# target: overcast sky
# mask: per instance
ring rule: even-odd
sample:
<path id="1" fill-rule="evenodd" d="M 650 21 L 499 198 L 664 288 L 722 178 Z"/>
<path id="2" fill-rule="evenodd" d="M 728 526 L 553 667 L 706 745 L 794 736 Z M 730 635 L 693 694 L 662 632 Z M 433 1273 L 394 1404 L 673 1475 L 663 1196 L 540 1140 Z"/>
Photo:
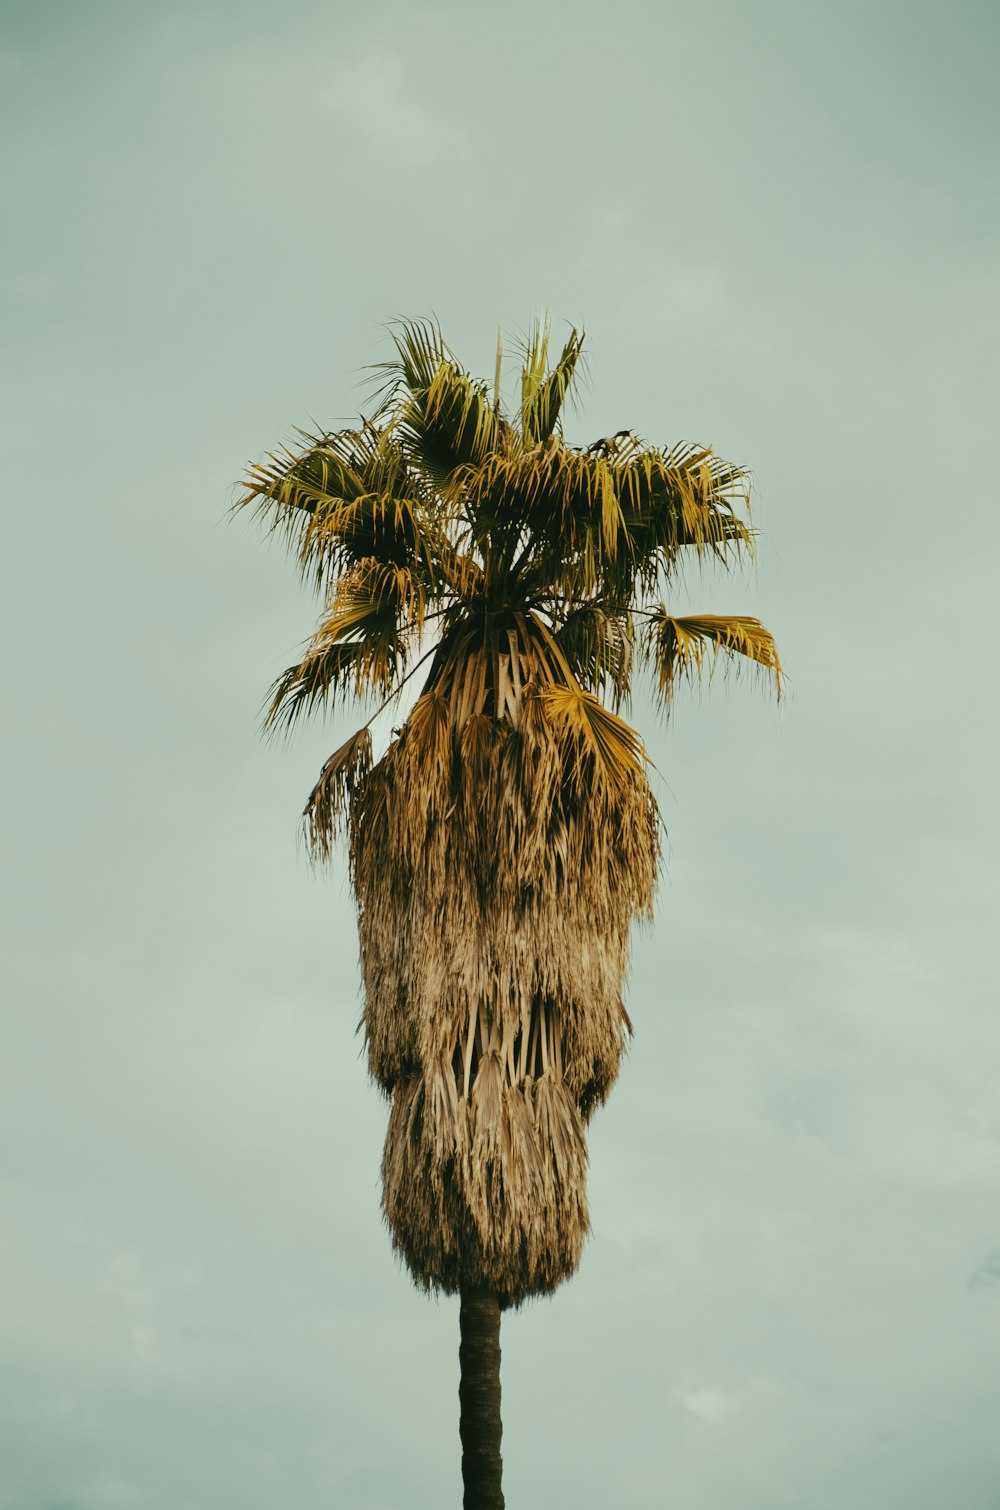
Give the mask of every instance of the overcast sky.
<path id="1" fill-rule="evenodd" d="M 363 366 L 387 356 L 386 319 L 434 312 L 466 364 L 490 374 L 498 323 L 516 332 L 540 309 L 587 328 L 591 379 L 569 439 L 584 442 L 629 425 L 656 442 L 698 440 L 753 468 L 763 542 L 757 579 L 689 581 L 679 608 L 758 613 L 777 636 L 791 683 L 781 711 L 748 685 L 685 698 L 666 727 L 641 703 L 633 710 L 654 755 L 671 846 L 654 927 L 638 938 L 628 1003 L 637 1036 L 615 1092 L 591 1128 L 593 1233 L 574 1281 L 503 1323 L 505 1485 L 511 1509 L 996 1510 L 1000 1503 L 1000 1013 L 997 1008 L 996 369 L 998 343 L 997 8 L 991 3 L 537 3 L 8 0 L 1 8 L 6 519 L 3 550 L 5 834 L 0 950 L 6 980 L 0 1084 L 0 1510 L 428 1510 L 459 1503 L 456 1302 L 422 1299 L 392 1257 L 377 1205 L 385 1110 L 361 1063 L 354 910 L 342 874 L 312 875 L 297 839 L 297 814 L 322 760 L 351 726 L 303 728 L 285 748 L 257 739 L 259 702 L 312 627 L 316 609 L 278 548 L 226 512 L 243 465 L 311 423 L 335 423 L 358 412 Z"/>

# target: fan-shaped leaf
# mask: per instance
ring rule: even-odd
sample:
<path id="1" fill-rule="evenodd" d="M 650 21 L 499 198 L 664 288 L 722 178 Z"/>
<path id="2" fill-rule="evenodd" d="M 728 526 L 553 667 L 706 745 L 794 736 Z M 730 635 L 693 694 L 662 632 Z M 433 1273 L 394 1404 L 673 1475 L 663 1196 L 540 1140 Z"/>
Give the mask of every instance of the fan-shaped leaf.
<path id="1" fill-rule="evenodd" d="M 556 685 L 544 689 L 539 695 L 550 721 L 562 734 L 582 739 L 598 759 L 612 784 L 618 786 L 627 779 L 630 772 L 643 770 L 644 746 L 637 731 L 601 703 L 598 699 L 581 687 L 573 685 Z"/>
<path id="2" fill-rule="evenodd" d="M 674 617 L 662 609 L 651 618 L 647 631 L 647 646 L 656 666 L 660 693 L 665 702 L 670 698 L 680 680 L 696 680 L 708 663 L 710 671 L 720 654 L 753 662 L 772 676 L 777 697 L 781 696 L 783 673 L 773 637 L 758 619 L 744 616 L 727 617 L 711 615 Z"/>

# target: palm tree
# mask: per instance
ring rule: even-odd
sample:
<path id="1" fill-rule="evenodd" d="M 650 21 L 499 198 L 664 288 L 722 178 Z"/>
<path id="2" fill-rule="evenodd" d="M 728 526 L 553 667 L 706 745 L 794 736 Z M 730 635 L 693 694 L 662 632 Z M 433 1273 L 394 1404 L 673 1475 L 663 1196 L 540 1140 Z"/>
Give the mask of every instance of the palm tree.
<path id="1" fill-rule="evenodd" d="M 690 556 L 730 565 L 752 551 L 747 473 L 697 446 L 652 447 L 627 430 L 582 449 L 564 441 L 562 413 L 580 367 L 583 335 L 575 330 L 550 364 L 548 326 L 536 323 L 520 348 L 520 404 L 513 414 L 502 405 L 500 344 L 493 389 L 467 375 L 432 322 L 394 328 L 395 358 L 382 366 L 374 416 L 351 429 L 302 437 L 304 444 L 250 467 L 240 504 L 256 505 L 295 548 L 303 574 L 325 595 L 325 609 L 302 658 L 274 683 L 264 723 L 277 729 L 322 706 L 373 697 L 385 708 L 420 671 L 420 694 L 380 760 L 374 761 L 369 720 L 326 761 L 304 810 L 311 853 L 324 860 L 344 833 L 358 910 L 368 1066 L 392 1104 L 382 1167 L 383 1209 L 395 1246 L 422 1287 L 461 1295 L 461 1432 L 466 1509 L 500 1506 L 499 1312 L 554 1288 L 576 1271 L 588 1226 L 585 1124 L 612 1087 L 631 1026 L 622 1001 L 632 920 L 650 915 L 660 855 L 659 820 L 641 737 L 622 717 L 637 667 L 647 665 L 662 702 L 720 657 L 757 667 L 780 688 L 781 670 L 772 636 L 753 617 L 673 616 L 660 598 Z"/>

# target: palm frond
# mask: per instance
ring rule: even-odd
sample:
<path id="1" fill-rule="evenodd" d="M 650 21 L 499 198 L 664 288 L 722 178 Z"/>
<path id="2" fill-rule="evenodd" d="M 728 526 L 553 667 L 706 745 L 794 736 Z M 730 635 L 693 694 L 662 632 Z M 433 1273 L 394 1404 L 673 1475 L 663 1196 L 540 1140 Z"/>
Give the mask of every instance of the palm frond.
<path id="1" fill-rule="evenodd" d="M 555 638 L 564 652 L 577 680 L 598 696 L 609 695 L 617 709 L 627 700 L 631 675 L 633 639 L 631 623 L 627 615 L 609 612 L 601 603 L 585 603 L 573 608 L 558 629 Z"/>
<path id="2" fill-rule="evenodd" d="M 656 669 L 660 695 L 664 702 L 668 702 L 681 681 L 696 681 L 706 667 L 712 672 L 720 654 L 730 659 L 730 665 L 738 665 L 740 659 L 753 663 L 772 678 L 777 698 L 782 694 L 783 674 L 775 643 L 770 633 L 758 619 L 745 616 L 672 616 L 662 607 L 651 617 L 646 632 L 646 646 Z"/>
<path id="3" fill-rule="evenodd" d="M 393 331 L 397 360 L 379 366 L 385 377 L 378 414 L 380 420 L 391 421 L 392 433 L 409 461 L 440 486 L 447 484 L 461 467 L 479 465 L 500 442 L 506 427 L 484 382 L 475 381 L 459 366 L 435 323 L 428 321 L 404 322 Z"/>
<path id="4" fill-rule="evenodd" d="M 577 684 L 549 686 L 539 693 L 549 720 L 560 733 L 583 742 L 598 760 L 612 786 L 618 789 L 629 777 L 630 773 L 642 772 L 644 759 L 644 745 L 636 730 L 609 709 L 595 696 Z"/>
<path id="5" fill-rule="evenodd" d="M 286 669 L 271 686 L 262 725 L 266 732 L 287 731 L 298 718 L 313 711 L 318 707 L 334 703 L 346 695 L 356 695 L 359 687 L 364 687 L 371 655 L 364 641 L 332 642 L 311 648 L 302 661 Z"/>
<path id="6" fill-rule="evenodd" d="M 388 694 L 405 666 L 410 637 L 422 625 L 425 602 L 424 588 L 418 571 L 366 558 L 341 577 L 326 612 L 302 661 L 286 670 L 272 686 L 264 724 L 266 730 L 288 729 L 301 715 L 323 705 L 332 705 L 347 695 L 361 698 L 367 693 Z"/>
<path id="7" fill-rule="evenodd" d="M 628 551 L 643 587 L 652 588 L 659 577 L 668 576 L 682 548 L 691 547 L 697 553 L 709 552 L 725 563 L 742 553 L 752 554 L 754 533 L 749 521 L 749 476 L 745 470 L 722 460 L 709 449 L 680 445 L 666 450 L 629 447 L 621 460 L 617 480 Z"/>
<path id="8" fill-rule="evenodd" d="M 481 529 L 508 531 L 523 537 L 533 579 L 540 586 L 555 585 L 570 602 L 593 593 L 609 557 L 615 557 L 622 535 L 622 517 L 614 468 L 606 458 L 563 447 L 552 440 L 520 454 L 492 453 L 480 467 L 462 478 L 467 511 L 481 523 Z"/>
<path id="9" fill-rule="evenodd" d="M 327 861 L 331 858 L 334 842 L 350 811 L 351 803 L 360 784 L 371 769 L 372 759 L 372 744 L 370 728 L 367 724 L 358 730 L 327 759 L 309 796 L 303 812 L 303 825 L 308 849 L 313 859 Z"/>
<path id="10" fill-rule="evenodd" d="M 507 530 L 525 541 L 525 586 L 543 593 L 549 587 L 570 606 L 581 598 L 601 596 L 627 609 L 638 583 L 646 593 L 670 575 L 683 548 L 710 552 L 726 564 L 741 553 L 752 553 L 754 532 L 739 510 L 746 507 L 747 474 L 703 450 L 687 447 L 663 453 L 640 445 L 628 431 L 584 450 L 570 449 L 552 441 L 517 454 L 492 454 L 481 467 L 464 475 L 461 483 L 467 510 L 480 522 L 480 533 Z"/>
<path id="11" fill-rule="evenodd" d="M 328 501 L 316 509 L 302 538 L 302 558 L 324 556 L 337 570 L 367 558 L 385 565 L 410 566 L 421 564 L 431 571 L 446 538 L 425 499 L 389 490 L 384 492 L 362 494 L 350 502 Z"/>
<path id="12" fill-rule="evenodd" d="M 548 320 L 534 322 L 522 352 L 523 360 L 521 379 L 521 438 L 524 449 L 530 449 L 546 441 L 556 433 L 564 400 L 569 392 L 580 361 L 584 339 L 584 332 L 572 329 L 558 360 L 552 370 L 547 369 L 550 332 Z"/>
<path id="13" fill-rule="evenodd" d="M 522 439 L 527 447 L 537 443 L 539 436 L 532 431 L 531 416 L 536 398 L 548 372 L 549 320 L 533 320 L 526 338 L 520 347 L 521 361 L 521 408 L 520 412 Z"/>
<path id="14" fill-rule="evenodd" d="M 300 431 L 305 446 L 297 451 L 287 447 L 267 455 L 262 462 L 249 464 L 244 480 L 244 492 L 235 504 L 236 508 L 252 505 L 275 526 L 293 529 L 303 525 L 319 506 L 330 501 L 342 504 L 372 491 L 375 468 L 384 458 L 382 433 L 373 427 L 349 428 L 335 434 L 314 435 Z"/>
<path id="15" fill-rule="evenodd" d="M 258 513 L 269 520 L 271 528 L 282 531 L 295 547 L 302 573 L 320 588 L 336 579 L 338 574 L 366 558 L 399 565 L 420 561 L 432 573 L 435 556 L 447 543 L 441 505 L 419 476 L 407 467 L 401 449 L 391 436 L 371 425 L 361 431 L 349 430 L 322 437 L 305 437 L 309 443 L 299 454 L 289 450 L 250 467 L 239 506 L 256 503 Z"/>
<path id="16" fill-rule="evenodd" d="M 427 603 L 426 583 L 419 561 L 399 565 L 374 558 L 363 558 L 340 576 L 315 639 L 330 641 L 356 636 L 377 637 L 393 625 L 420 632 Z"/>

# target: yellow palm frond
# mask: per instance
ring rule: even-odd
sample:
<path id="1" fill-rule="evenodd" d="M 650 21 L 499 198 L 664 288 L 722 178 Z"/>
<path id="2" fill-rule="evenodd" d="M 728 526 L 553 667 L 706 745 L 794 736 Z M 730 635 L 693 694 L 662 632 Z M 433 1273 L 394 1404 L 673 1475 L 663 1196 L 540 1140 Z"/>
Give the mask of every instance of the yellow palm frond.
<path id="1" fill-rule="evenodd" d="M 642 773 L 645 755 L 644 745 L 637 731 L 578 684 L 550 686 L 539 692 L 549 722 L 562 737 L 582 741 L 596 758 L 613 788 L 619 788 L 634 772 Z"/>
<path id="2" fill-rule="evenodd" d="M 722 616 L 710 615 L 675 617 L 662 608 L 651 617 L 646 633 L 646 644 L 656 669 L 660 695 L 667 702 L 682 680 L 694 682 L 707 666 L 711 673 L 719 655 L 735 658 L 730 664 L 738 665 L 740 659 L 753 663 L 772 678 L 777 698 L 782 695 L 783 673 L 773 637 L 758 619 L 746 616 Z"/>

